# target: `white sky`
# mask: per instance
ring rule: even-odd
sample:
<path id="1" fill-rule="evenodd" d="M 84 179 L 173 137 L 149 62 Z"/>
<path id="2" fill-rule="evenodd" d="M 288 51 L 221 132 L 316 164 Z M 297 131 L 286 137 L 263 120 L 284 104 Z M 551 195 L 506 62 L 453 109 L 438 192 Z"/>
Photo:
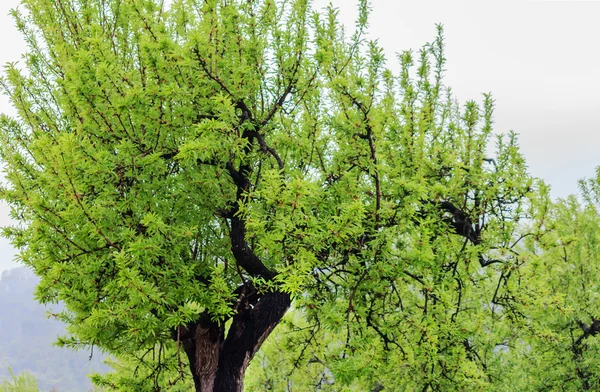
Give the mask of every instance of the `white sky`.
<path id="1" fill-rule="evenodd" d="M 561 197 L 577 192 L 577 179 L 594 175 L 594 168 L 600 164 L 600 156 L 595 152 L 600 145 L 600 44 L 600 1 L 558 1 L 412 0 L 372 0 L 370 38 L 377 38 L 390 59 L 390 68 L 397 69 L 395 54 L 407 49 L 417 49 L 435 36 L 435 23 L 442 23 L 445 28 L 447 66 L 446 81 L 463 103 L 467 99 L 480 99 L 483 92 L 491 92 L 496 100 L 496 132 L 503 133 L 513 130 L 521 134 L 520 143 L 532 175 L 542 178 L 552 185 L 554 196 Z M 18 5 L 19 0 L 0 0 L 0 64 L 18 61 L 25 47 L 7 12 Z M 352 29 L 356 14 L 355 0 L 333 0 L 333 4 L 339 8 L 342 21 Z M 14 267 L 14 252 L 6 240 L 0 238 L 0 270 Z M 0 113 L 14 113 L 3 96 L 0 100 Z M 6 208 L 0 205 L 0 226 L 9 222 Z M 314 0 L 315 7 L 324 7 L 329 1 Z"/>

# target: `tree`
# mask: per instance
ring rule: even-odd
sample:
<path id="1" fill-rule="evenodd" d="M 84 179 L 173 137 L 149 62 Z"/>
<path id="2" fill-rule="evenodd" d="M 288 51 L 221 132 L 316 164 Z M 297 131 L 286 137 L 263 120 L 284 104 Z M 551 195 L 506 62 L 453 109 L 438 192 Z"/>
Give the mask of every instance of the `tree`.
<path id="1" fill-rule="evenodd" d="M 496 156 L 490 158 L 487 146 L 492 130 L 493 99 L 487 94 L 482 107 L 471 101 L 461 108 L 442 84 L 444 60 L 442 34 L 418 53 L 418 68 L 410 51 L 401 55 L 402 71 L 397 77 L 387 70 L 381 48 L 363 38 L 368 12 L 367 2 L 361 0 L 357 32 L 348 38 L 330 8 L 325 15 L 311 13 L 308 0 L 198 1 L 40 0 L 23 0 L 29 13 L 14 15 L 28 43 L 27 72 L 9 65 L 2 85 L 20 114 L 17 119 L 1 118 L 1 153 L 10 186 L 1 193 L 22 225 L 4 231 L 21 250 L 20 256 L 41 278 L 37 297 L 43 302 L 63 301 L 68 309 L 60 315 L 73 335 L 60 341 L 69 347 L 95 346 L 148 367 L 153 389 L 172 387 L 186 377 L 184 352 L 197 391 L 241 391 L 248 363 L 290 307 L 293 297 L 311 325 L 344 331 L 337 378 L 351 382 L 353 359 L 366 359 L 366 347 L 376 347 L 389 378 L 398 362 L 387 362 L 389 352 L 400 352 L 406 366 L 392 374 L 428 388 L 486 384 L 487 370 L 478 351 L 491 351 L 499 343 L 480 330 L 484 323 L 493 329 L 489 302 L 510 308 L 507 271 L 520 261 L 512 254 L 530 183 L 514 134 L 498 138 Z M 167 379 L 159 374 L 167 367 L 180 373 Z"/>
<path id="2" fill-rule="evenodd" d="M 537 233 L 528 240 L 527 247 L 529 261 L 523 271 L 524 290 L 520 294 L 524 298 L 521 309 L 526 315 L 523 324 L 523 342 L 513 348 L 514 361 L 520 363 L 518 371 L 529 380 L 530 387 L 537 390 L 554 390 L 559 389 L 567 391 L 597 390 L 600 386 L 600 375 L 598 368 L 600 317 L 597 294 L 600 288 L 598 259 L 600 255 L 600 217 L 598 207 L 600 199 L 600 175 L 593 179 L 580 182 L 583 197 L 571 196 L 551 202 L 548 196 L 548 188 L 542 189 L 535 203 L 536 212 L 533 225 L 537 228 Z"/>

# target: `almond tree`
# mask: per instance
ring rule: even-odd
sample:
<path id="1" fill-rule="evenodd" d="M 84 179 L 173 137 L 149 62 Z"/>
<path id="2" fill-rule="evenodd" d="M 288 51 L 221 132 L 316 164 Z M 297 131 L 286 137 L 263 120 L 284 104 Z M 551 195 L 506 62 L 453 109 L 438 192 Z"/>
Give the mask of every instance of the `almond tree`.
<path id="1" fill-rule="evenodd" d="M 283 317 L 294 298 L 310 319 L 346 331 L 343 343 L 348 352 L 359 352 L 375 342 L 390 351 L 393 347 L 418 361 L 426 388 L 435 388 L 440 376 L 485 379 L 486 366 L 477 350 L 492 350 L 498 342 L 470 339 L 480 325 L 466 322 L 492 303 L 510 309 L 507 271 L 519 261 L 512 252 L 530 181 L 514 135 L 498 138 L 496 156 L 487 155 L 492 129 L 493 100 L 487 95 L 481 107 L 470 101 L 461 110 L 441 82 L 444 60 L 442 36 L 419 52 L 417 68 L 411 53 L 401 55 L 402 71 L 397 77 L 387 70 L 381 48 L 363 38 L 369 7 L 361 0 L 356 33 L 348 37 L 337 22 L 335 9 L 323 15 L 313 14 L 308 0 L 172 0 L 23 0 L 27 13 L 13 13 L 29 47 L 24 68 L 9 64 L 2 83 L 19 116 L 1 119 L 1 151 L 9 185 L 1 192 L 20 224 L 4 231 L 21 250 L 20 258 L 42 278 L 36 295 L 44 303 L 63 301 L 68 309 L 58 316 L 69 325 L 70 336 L 59 341 L 70 347 L 95 347 L 131 359 L 146 371 L 150 389 L 173 388 L 190 374 L 197 391 L 241 391 L 248 363 Z M 456 369 L 451 359 L 456 354 L 465 365 Z M 401 377 L 418 377 L 408 370 Z"/>

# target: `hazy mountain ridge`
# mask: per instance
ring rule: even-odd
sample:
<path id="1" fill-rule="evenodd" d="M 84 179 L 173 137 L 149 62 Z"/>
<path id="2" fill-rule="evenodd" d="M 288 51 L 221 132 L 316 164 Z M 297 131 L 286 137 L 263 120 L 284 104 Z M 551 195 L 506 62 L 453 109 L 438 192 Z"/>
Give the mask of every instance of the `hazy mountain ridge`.
<path id="1" fill-rule="evenodd" d="M 47 312 L 51 309 L 55 311 L 60 310 L 61 306 L 43 307 L 33 297 L 38 278 L 26 266 L 2 272 L 0 276 L 0 332 L 3 336 L 0 340 L 0 381 L 9 375 L 8 366 L 17 374 L 23 371 L 29 371 L 36 377 L 41 390 L 47 391 L 53 388 L 59 392 L 70 391 L 87 391 L 93 386 L 85 375 L 92 371 L 105 371 L 109 368 L 102 363 L 103 356 L 96 349 L 90 362 L 88 351 L 77 352 L 53 346 L 57 336 L 65 334 L 65 326 L 61 322 L 47 317 Z"/>

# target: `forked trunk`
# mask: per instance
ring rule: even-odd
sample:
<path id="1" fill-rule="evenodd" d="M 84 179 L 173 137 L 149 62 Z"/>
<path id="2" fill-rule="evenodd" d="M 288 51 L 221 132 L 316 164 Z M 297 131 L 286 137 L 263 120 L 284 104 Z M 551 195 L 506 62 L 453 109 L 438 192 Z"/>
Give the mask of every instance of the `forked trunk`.
<path id="1" fill-rule="evenodd" d="M 182 343 L 189 360 L 195 386 L 197 392 L 242 392 L 245 372 L 252 358 L 264 341 L 281 320 L 291 303 L 290 297 L 287 293 L 269 292 L 259 298 L 254 305 L 248 304 L 246 308 L 240 311 L 233 318 L 232 323 L 225 338 L 224 327 L 204 316 L 194 324 L 190 325 L 181 337 Z"/>

